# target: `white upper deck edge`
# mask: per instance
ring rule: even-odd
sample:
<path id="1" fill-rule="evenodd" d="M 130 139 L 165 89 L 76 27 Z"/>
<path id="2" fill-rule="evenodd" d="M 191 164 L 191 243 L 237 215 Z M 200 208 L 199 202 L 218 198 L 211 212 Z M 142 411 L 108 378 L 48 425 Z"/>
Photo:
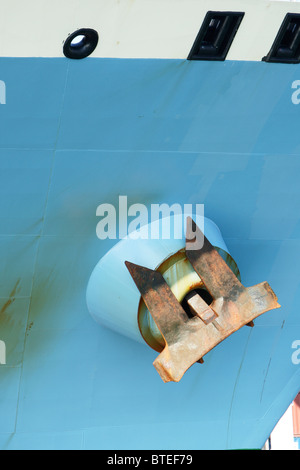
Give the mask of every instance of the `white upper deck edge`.
<path id="1" fill-rule="evenodd" d="M 91 57 L 114 58 L 143 58 L 186 59 L 197 35 L 207 11 L 245 11 L 245 16 L 235 38 L 226 60 L 238 60 L 259 61 L 269 52 L 286 13 L 300 13 L 300 3 L 296 1 L 260 0 L 50 0 L 13 0 L 7 1 L 1 0 L 0 31 L 0 57 L 63 57 L 63 43 L 69 34 L 80 28 L 84 27 L 96 29 L 99 34 L 99 43 Z"/>

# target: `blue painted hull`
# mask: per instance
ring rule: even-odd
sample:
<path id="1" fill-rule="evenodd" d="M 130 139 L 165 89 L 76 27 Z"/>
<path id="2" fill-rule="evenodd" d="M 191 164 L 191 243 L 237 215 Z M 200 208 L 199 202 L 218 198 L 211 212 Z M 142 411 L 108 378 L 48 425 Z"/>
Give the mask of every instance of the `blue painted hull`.
<path id="1" fill-rule="evenodd" d="M 190 62 L 179 60 L 144 60 L 90 59 L 72 62 L 64 59 L 0 59 L 1 78 L 6 84 L 6 104 L 0 106 L 0 250 L 2 265 L 0 272 L 0 339 L 7 344 L 7 364 L 0 366 L 0 448 L 198 449 L 261 448 L 278 420 L 300 389 L 300 368 L 292 360 L 294 342 L 300 339 L 299 295 L 300 291 L 300 145 L 299 138 L 300 108 L 292 103 L 292 83 L 300 77 L 300 66 L 245 62 Z M 222 343 L 206 356 L 204 365 L 193 365 L 179 384 L 163 384 L 152 365 L 156 353 L 149 348 L 96 325 L 87 311 L 85 296 L 89 277 L 96 263 L 117 241 L 96 238 L 96 209 L 100 203 L 117 204 L 119 195 L 128 195 L 128 203 L 196 203 L 205 205 L 205 215 L 215 221 L 220 228 L 230 252 L 238 264 L 244 286 L 250 286 L 266 280 L 272 286 L 282 307 L 257 318 L 254 329 L 244 328 Z"/>

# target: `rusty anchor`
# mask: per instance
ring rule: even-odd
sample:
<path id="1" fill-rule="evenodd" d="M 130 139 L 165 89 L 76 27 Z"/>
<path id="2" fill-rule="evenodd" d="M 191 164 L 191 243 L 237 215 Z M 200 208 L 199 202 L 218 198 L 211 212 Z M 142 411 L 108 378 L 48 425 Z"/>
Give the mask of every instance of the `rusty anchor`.
<path id="1" fill-rule="evenodd" d="M 186 244 L 186 256 L 200 277 L 213 300 L 209 306 L 195 291 L 188 294 L 186 299 L 193 316 L 188 316 L 164 279 L 162 273 L 125 261 L 126 265 L 145 303 L 165 341 L 165 347 L 153 364 L 164 382 L 174 381 L 179 382 L 187 370 L 196 362 L 203 362 L 203 356 L 233 333 L 246 325 L 253 326 L 253 320 L 265 312 L 280 307 L 276 296 L 268 283 L 264 282 L 249 288 L 244 287 L 234 274 L 226 263 L 193 221 L 190 217 L 187 221 Z M 201 236 L 204 241 L 201 249 L 197 247 L 196 242 Z"/>

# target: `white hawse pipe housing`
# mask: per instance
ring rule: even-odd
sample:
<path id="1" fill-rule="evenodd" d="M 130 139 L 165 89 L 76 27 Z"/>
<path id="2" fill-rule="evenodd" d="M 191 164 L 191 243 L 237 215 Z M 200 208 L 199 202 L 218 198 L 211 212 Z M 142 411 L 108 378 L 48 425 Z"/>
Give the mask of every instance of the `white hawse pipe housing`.
<path id="1" fill-rule="evenodd" d="M 137 233 L 133 232 L 118 243 L 100 259 L 90 278 L 87 289 L 87 303 L 90 314 L 98 323 L 137 341 L 142 342 L 146 341 L 154 350 L 161 351 L 164 346 L 164 341 L 144 303 L 138 290 L 125 264 L 125 260 L 154 270 L 159 269 L 179 302 L 183 301 L 184 297 L 193 289 L 203 289 L 203 283 L 185 256 L 185 239 L 184 232 L 180 240 L 173 237 L 166 239 L 139 239 Z M 239 269 L 230 254 L 217 225 L 208 218 L 202 217 L 202 223 L 199 225 L 199 216 L 197 216 L 197 224 L 203 230 L 205 235 L 212 245 L 216 248 L 235 274 L 239 277 Z M 174 227 L 174 234 L 179 224 L 186 224 L 186 215 L 182 223 L 182 217 L 174 216 L 168 218 L 167 222 Z M 152 233 L 153 225 L 160 222 L 156 221 L 147 225 L 148 233 Z M 192 215 L 194 221 L 196 217 Z"/>

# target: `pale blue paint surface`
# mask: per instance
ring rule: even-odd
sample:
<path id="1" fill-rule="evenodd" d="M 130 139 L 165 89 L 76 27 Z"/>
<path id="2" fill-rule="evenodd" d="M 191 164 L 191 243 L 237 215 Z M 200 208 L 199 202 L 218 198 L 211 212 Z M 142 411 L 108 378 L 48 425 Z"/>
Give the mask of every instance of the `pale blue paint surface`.
<path id="1" fill-rule="evenodd" d="M 16 286 L 15 300 L 0 318 L 0 336 L 18 338 L 8 350 L 8 366 L 0 366 L 0 448 L 54 448 L 169 449 L 261 447 L 278 420 L 300 389 L 300 367 L 292 364 L 292 342 L 300 338 L 299 296 L 300 292 L 300 230 L 299 141 L 300 107 L 291 103 L 291 83 L 300 77 L 300 67 L 260 63 L 216 63 L 152 60 L 106 60 L 90 59 L 74 62 L 63 59 L 0 59 L 1 79 L 7 83 L 7 104 L 0 107 L 0 312 Z M 229 249 L 239 266 L 246 287 L 267 280 L 278 296 L 282 308 L 258 318 L 255 329 L 244 328 L 207 355 L 203 366 L 193 366 L 179 384 L 164 384 L 151 364 L 157 354 L 150 349 L 96 325 L 87 313 L 85 293 L 89 277 L 98 260 L 116 243 L 96 239 L 96 207 L 103 202 L 117 203 L 119 193 L 128 195 L 128 203 L 205 203 L 205 216 L 215 221 L 220 228 Z"/>

